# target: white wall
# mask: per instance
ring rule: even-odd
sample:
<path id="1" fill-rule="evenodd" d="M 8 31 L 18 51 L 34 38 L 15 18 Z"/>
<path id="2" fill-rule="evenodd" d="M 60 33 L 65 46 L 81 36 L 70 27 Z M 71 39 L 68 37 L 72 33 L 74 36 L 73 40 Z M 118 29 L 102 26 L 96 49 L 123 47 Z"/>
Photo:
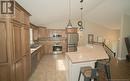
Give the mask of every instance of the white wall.
<path id="1" fill-rule="evenodd" d="M 118 55 L 119 59 L 125 59 L 126 55 L 128 54 L 127 51 L 124 39 L 125 37 L 130 36 L 130 16 L 125 14 L 125 15 L 122 16 L 121 23 L 121 28 L 120 37 L 121 35 L 120 40 L 120 46 L 119 51 L 120 49 L 119 53 L 119 57 Z"/>
<path id="2" fill-rule="evenodd" d="M 87 22 L 86 27 L 85 25 L 85 30 L 84 31 L 80 33 L 80 38 L 79 45 L 86 45 L 88 42 L 88 34 L 94 34 L 94 38 L 96 42 L 97 38 L 97 37 L 101 37 L 105 39 L 106 40 L 106 44 L 115 52 L 117 53 L 117 48 L 118 48 L 117 44 L 118 46 L 118 41 L 120 33 L 120 30 L 115 30 L 109 29 L 101 25 L 93 23 L 94 22 Z"/>

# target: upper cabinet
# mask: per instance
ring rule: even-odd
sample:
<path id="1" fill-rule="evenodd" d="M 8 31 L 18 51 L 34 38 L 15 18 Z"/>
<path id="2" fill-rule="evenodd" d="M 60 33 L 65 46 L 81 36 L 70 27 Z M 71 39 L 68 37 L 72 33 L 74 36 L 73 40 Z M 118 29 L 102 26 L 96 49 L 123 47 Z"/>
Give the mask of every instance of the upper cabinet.
<path id="1" fill-rule="evenodd" d="M 21 32 L 21 24 L 17 23 L 12 23 L 13 31 L 14 41 L 13 39 L 14 51 L 14 55 L 15 61 L 19 60 L 21 58 L 22 54 L 21 51 L 22 53 L 22 48 L 21 50 L 22 46 L 20 45 L 22 45 Z"/>
<path id="2" fill-rule="evenodd" d="M 15 11 L 15 15 L 14 20 L 18 21 L 24 24 L 29 25 L 30 25 L 29 16 L 31 16 L 31 14 L 29 13 L 22 7 L 17 3 L 16 2 Z M 26 26 L 28 27 L 30 26 Z"/>
<path id="3" fill-rule="evenodd" d="M 46 27 L 37 26 L 33 24 L 30 24 L 31 27 L 30 34 L 31 37 L 29 38 L 33 39 L 33 42 L 41 40 L 47 37 L 48 36 L 47 32 L 48 34 Z"/>
<path id="4" fill-rule="evenodd" d="M 47 36 L 47 31 L 46 27 L 39 27 L 39 39 L 46 38 Z"/>

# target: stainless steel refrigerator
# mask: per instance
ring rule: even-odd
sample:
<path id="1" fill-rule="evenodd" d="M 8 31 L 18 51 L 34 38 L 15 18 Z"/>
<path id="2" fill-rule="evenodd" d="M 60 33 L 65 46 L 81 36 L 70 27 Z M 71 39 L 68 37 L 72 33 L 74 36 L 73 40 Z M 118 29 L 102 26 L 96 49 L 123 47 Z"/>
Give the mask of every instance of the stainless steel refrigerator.
<path id="1" fill-rule="evenodd" d="M 67 44 L 68 52 L 73 52 L 77 51 L 78 41 L 79 41 L 79 37 L 78 33 L 71 33 L 67 34 L 67 36 L 68 40 L 67 38 Z"/>

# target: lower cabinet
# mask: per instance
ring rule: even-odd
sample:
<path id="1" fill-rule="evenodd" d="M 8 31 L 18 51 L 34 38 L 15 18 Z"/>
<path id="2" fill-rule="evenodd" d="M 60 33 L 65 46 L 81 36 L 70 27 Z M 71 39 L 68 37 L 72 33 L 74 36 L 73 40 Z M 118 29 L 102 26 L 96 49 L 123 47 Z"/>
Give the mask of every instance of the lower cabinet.
<path id="1" fill-rule="evenodd" d="M 22 59 L 18 61 L 14 64 L 15 66 L 15 72 L 14 70 L 15 77 L 15 81 L 27 81 L 30 75 L 31 69 L 30 62 L 30 58 L 29 54 L 27 55 L 25 55 Z"/>
<path id="2" fill-rule="evenodd" d="M 30 76 L 31 68 L 31 60 L 29 59 L 31 59 L 29 55 L 27 55 L 23 57 L 23 61 L 24 73 L 24 81 L 27 81 L 29 76 Z"/>
<path id="3" fill-rule="evenodd" d="M 40 55 L 39 59 L 40 58 L 41 60 L 44 55 L 45 49 L 44 50 L 45 46 L 43 44 L 42 47 L 39 49 L 40 53 L 39 57 Z"/>
<path id="4" fill-rule="evenodd" d="M 23 65 L 24 67 L 23 62 L 23 60 L 22 59 L 18 61 L 17 61 L 15 65 L 15 81 L 24 81 L 24 70 L 23 72 L 24 68 Z"/>
<path id="5" fill-rule="evenodd" d="M 10 81 L 10 69 L 8 65 L 0 65 L 0 81 Z"/>

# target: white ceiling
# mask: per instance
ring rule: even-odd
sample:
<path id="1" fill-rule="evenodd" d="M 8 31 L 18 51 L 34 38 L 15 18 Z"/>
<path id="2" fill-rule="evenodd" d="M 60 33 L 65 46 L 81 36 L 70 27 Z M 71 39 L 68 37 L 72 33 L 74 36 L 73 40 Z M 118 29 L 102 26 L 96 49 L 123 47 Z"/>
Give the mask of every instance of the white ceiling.
<path id="1" fill-rule="evenodd" d="M 83 7 L 84 5 L 84 18 L 90 21 L 94 22 L 98 24 L 100 24 L 106 27 L 114 29 L 119 29 L 120 27 L 121 15 L 124 13 L 126 13 L 130 15 L 130 0 L 84 0 Z M 31 21 L 33 23 L 37 25 L 45 25 L 50 24 L 57 21 L 62 21 L 66 22 L 68 19 L 69 4 L 69 0 L 23 0 L 17 0 L 18 4 L 19 3 L 32 14 Z M 72 11 L 71 15 L 71 19 L 80 18 L 80 0 L 71 0 L 71 7 Z"/>

